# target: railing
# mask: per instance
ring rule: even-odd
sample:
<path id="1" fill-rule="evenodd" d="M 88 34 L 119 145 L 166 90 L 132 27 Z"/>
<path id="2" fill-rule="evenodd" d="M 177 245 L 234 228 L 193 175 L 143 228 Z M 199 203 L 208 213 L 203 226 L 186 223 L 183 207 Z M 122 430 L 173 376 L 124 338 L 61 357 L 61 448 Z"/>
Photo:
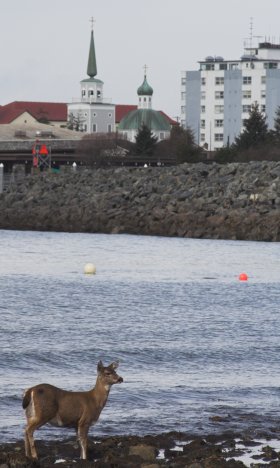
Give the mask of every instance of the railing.
<path id="1" fill-rule="evenodd" d="M 107 104 L 112 104 L 112 98 L 96 98 L 80 97 L 79 98 L 73 97 L 72 99 L 72 103 L 81 103 L 98 104 L 102 103 Z"/>

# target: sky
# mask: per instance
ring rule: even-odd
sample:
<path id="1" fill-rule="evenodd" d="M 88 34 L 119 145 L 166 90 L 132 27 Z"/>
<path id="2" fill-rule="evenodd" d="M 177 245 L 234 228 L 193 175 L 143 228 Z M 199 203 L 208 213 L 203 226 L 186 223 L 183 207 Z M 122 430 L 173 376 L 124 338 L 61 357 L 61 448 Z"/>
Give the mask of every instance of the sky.
<path id="1" fill-rule="evenodd" d="M 80 96 L 80 81 L 86 77 L 91 27 L 90 17 L 95 18 L 94 33 L 98 73 L 96 77 L 104 81 L 104 97 L 109 98 L 116 104 L 137 104 L 137 89 L 143 81 L 144 65 L 147 65 L 147 80 L 154 90 L 153 108 L 167 113 L 171 118 L 180 116 L 180 86 L 181 70 L 198 70 L 198 61 L 210 55 L 218 55 L 228 59 L 239 59 L 244 51 L 244 41 L 252 36 L 254 41 L 269 39 L 280 44 L 280 0 L 274 0 L 85 0 L 0 0 L 0 55 L 0 106 L 16 100 L 25 101 L 69 102 Z"/>

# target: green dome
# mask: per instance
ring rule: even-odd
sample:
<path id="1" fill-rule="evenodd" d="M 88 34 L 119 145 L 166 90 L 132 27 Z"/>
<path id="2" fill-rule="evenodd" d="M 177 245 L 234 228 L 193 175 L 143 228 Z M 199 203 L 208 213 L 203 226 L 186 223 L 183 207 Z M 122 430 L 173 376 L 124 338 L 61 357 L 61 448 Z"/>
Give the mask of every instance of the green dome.
<path id="1" fill-rule="evenodd" d="M 145 75 L 142 85 L 138 88 L 137 93 L 140 96 L 152 96 L 153 94 L 153 88 L 149 85 L 147 81 L 146 77 Z"/>
<path id="2" fill-rule="evenodd" d="M 170 131 L 170 125 L 168 121 L 164 115 L 157 111 L 150 109 L 138 109 L 128 112 L 130 113 L 126 114 L 120 122 L 118 129 L 123 131 L 134 130 L 138 130 L 144 125 L 148 127 L 152 131 Z"/>

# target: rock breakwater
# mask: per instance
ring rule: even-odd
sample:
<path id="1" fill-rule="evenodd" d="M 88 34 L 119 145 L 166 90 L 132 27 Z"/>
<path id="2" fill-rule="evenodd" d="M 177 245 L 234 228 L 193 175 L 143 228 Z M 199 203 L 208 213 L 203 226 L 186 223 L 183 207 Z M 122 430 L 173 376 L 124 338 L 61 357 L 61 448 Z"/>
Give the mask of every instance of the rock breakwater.
<path id="1" fill-rule="evenodd" d="M 216 239 L 232 239 L 266 241 L 280 241 L 280 162 L 264 162 L 236 163 L 221 165 L 215 163 L 205 164 L 184 164 L 179 166 L 167 167 L 90 169 L 64 171 L 58 174 L 50 173 L 41 173 L 27 176 L 23 180 L 11 184 L 6 192 L 0 194 L 0 229 L 7 229 L 104 233 L 122 233 Z"/>

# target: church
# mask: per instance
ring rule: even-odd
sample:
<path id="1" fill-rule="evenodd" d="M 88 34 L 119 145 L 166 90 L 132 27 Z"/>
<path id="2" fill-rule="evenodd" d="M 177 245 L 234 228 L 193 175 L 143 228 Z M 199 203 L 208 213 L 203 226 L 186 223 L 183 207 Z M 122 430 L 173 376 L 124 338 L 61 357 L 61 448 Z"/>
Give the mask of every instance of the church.
<path id="1" fill-rule="evenodd" d="M 144 81 L 137 91 L 138 97 L 138 106 L 130 106 L 130 110 L 116 123 L 117 106 L 113 104 L 106 102 L 103 97 L 103 81 L 96 78 L 97 71 L 96 59 L 93 28 L 91 34 L 87 72 L 88 78 L 81 81 L 80 96 L 80 101 L 75 103 L 68 104 L 68 120 L 74 118 L 82 130 L 88 133 L 109 133 L 116 130 L 130 141 L 134 142 L 137 134 L 143 125 L 147 126 L 158 140 L 168 139 L 170 135 L 171 125 L 177 124 L 162 112 L 153 110 L 152 103 L 153 88 L 147 83 L 146 68 L 145 69 Z"/>
<path id="2" fill-rule="evenodd" d="M 90 43 L 87 67 L 87 77 L 80 82 L 80 97 L 71 103 L 15 101 L 0 107 L 0 125 L 7 124 L 12 124 L 23 131 L 30 125 L 34 127 L 38 124 L 50 125 L 56 129 L 68 127 L 80 131 L 75 133 L 75 139 L 78 135 L 81 139 L 84 133 L 109 133 L 118 131 L 130 141 L 134 142 L 137 134 L 143 125 L 147 126 L 159 141 L 169 137 L 172 126 L 179 124 L 162 111 L 153 110 L 152 103 L 153 89 L 148 83 L 145 68 L 144 81 L 137 91 L 138 99 L 138 104 L 114 104 L 109 100 L 104 98 L 103 89 L 104 82 L 97 78 L 97 66 L 93 27 L 91 28 Z"/>

